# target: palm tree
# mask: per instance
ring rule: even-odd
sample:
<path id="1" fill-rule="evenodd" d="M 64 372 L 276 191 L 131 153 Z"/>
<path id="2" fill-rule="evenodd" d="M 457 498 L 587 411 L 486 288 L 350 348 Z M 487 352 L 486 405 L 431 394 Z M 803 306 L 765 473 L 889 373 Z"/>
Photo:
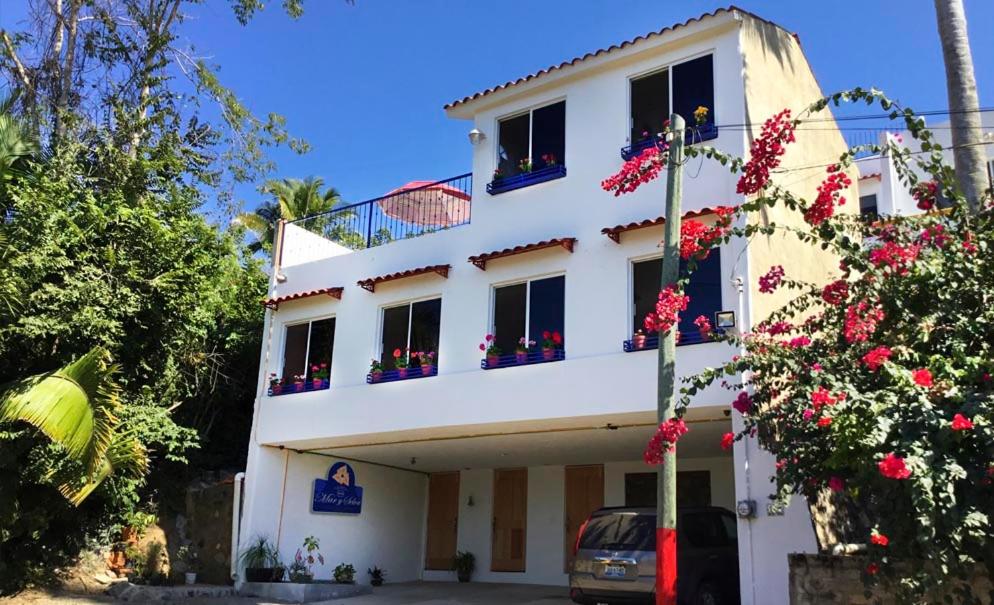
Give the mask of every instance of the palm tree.
<path id="1" fill-rule="evenodd" d="M 117 369 L 106 350 L 97 346 L 79 359 L 60 369 L 13 382 L 0 388 L 0 424 L 23 422 L 32 426 L 64 449 L 68 458 L 77 464 L 51 471 L 50 478 L 64 497 L 77 506 L 111 474 L 117 472 L 136 477 L 144 475 L 148 469 L 147 451 L 128 431 L 122 431 L 116 413 L 119 407 L 118 388 L 114 380 Z"/>
<path id="2" fill-rule="evenodd" d="M 273 199 L 264 203 L 253 212 L 239 214 L 234 220 L 253 232 L 258 239 L 249 246 L 253 251 L 270 250 L 275 236 L 275 227 L 278 220 L 295 220 L 329 211 L 341 202 L 341 196 L 334 187 L 324 188 L 323 178 L 311 176 L 305 179 L 287 179 L 268 181 L 262 191 L 271 195 Z M 343 218 L 337 216 L 332 219 L 325 215 L 311 219 L 302 227 L 321 234 L 330 224 L 340 222 Z"/>
<path id="3" fill-rule="evenodd" d="M 958 183 L 971 209 L 975 212 L 980 206 L 980 201 L 986 187 L 983 138 L 977 88 L 969 42 L 965 14 L 962 0 L 934 0 L 945 66 L 955 170 Z"/>
<path id="4" fill-rule="evenodd" d="M 15 97 L 0 98 L 0 205 L 5 205 L 7 186 L 14 177 L 23 174 L 25 160 L 38 153 L 38 146 L 22 122 L 11 111 Z M 0 206 L 0 223 L 4 218 L 4 208 Z"/>

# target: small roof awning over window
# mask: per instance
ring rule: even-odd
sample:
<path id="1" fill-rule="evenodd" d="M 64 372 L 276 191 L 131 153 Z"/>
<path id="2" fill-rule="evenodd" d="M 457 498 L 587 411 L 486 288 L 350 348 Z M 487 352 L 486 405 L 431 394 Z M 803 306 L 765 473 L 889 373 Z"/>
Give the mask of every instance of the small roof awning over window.
<path id="1" fill-rule="evenodd" d="M 601 232 L 615 242 L 620 244 L 621 234 L 629 231 L 661 225 L 665 223 L 665 217 L 659 217 L 652 219 L 647 219 L 640 221 L 603 228 Z M 709 208 L 704 208 L 697 211 L 692 211 L 685 213 L 682 217 L 683 219 L 692 218 L 713 214 L 715 213 L 713 209 Z"/>
<path id="2" fill-rule="evenodd" d="M 448 264 L 440 264 L 421 267 L 370 278 L 358 281 L 356 284 L 370 292 L 375 292 L 375 286 L 380 283 L 421 275 L 432 273 L 437 274 L 446 279 L 452 266 Z"/>
<path id="3" fill-rule="evenodd" d="M 330 287 L 295 293 L 262 300 L 261 304 L 269 309 L 276 310 L 281 303 L 287 302 L 310 297 L 322 295 L 327 295 L 337 299 L 341 299 L 343 291 L 343 287 Z"/>
<path id="4" fill-rule="evenodd" d="M 557 238 L 543 241 L 531 244 L 521 245 L 513 247 L 469 257 L 467 262 L 470 262 L 482 270 L 486 270 L 486 265 L 489 261 L 534 251 L 556 247 L 561 247 L 572 254 L 576 242 L 576 238 L 568 237 L 570 238 Z"/>

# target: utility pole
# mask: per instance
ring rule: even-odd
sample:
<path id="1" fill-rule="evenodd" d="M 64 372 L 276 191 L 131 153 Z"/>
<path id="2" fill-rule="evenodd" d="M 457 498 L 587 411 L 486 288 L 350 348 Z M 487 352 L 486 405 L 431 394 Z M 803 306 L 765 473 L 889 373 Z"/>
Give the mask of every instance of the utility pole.
<path id="1" fill-rule="evenodd" d="M 676 452 L 675 447 L 663 453 L 663 463 L 658 467 L 657 484 L 656 566 L 656 605 L 676 605 L 677 590 L 676 477 Z M 676 282 L 679 276 L 683 155 L 685 123 L 681 116 L 673 113 L 670 118 L 669 147 L 667 166 L 667 180 L 661 284 L 663 288 Z M 676 333 L 678 326 L 674 325 L 667 333 L 659 335 L 657 382 L 657 416 L 660 423 L 666 422 L 675 416 L 675 373 Z"/>
<path id="2" fill-rule="evenodd" d="M 945 67 L 955 171 L 960 190 L 965 197 L 972 212 L 977 212 L 980 207 L 982 195 L 987 187 L 984 161 L 985 153 L 977 88 L 969 42 L 966 19 L 962 0 L 934 0 L 935 8 Z"/>

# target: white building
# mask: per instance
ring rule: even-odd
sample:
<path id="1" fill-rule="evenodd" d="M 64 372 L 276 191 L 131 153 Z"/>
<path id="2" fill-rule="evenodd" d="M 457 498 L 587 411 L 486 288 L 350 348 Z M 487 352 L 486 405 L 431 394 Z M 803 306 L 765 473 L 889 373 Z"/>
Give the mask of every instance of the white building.
<path id="1" fill-rule="evenodd" d="M 278 241 L 242 508 L 240 540 L 267 535 L 289 559 L 306 535 L 318 536 L 329 564 L 316 572 L 325 579 L 338 562 L 387 568 L 390 581 L 455 580 L 449 564 L 456 549 L 476 554 L 478 581 L 566 585 L 572 542 L 588 511 L 603 505 L 647 504 L 654 501 L 654 469 L 641 462 L 642 452 L 656 425 L 656 352 L 625 350 L 659 288 L 658 263 L 665 178 L 621 199 L 604 192 L 599 183 L 620 168 L 619 149 L 656 130 L 671 110 L 689 116 L 697 106 L 709 107 L 709 122 L 696 136 L 729 153 L 744 156 L 765 119 L 785 107 L 798 111 L 822 94 L 794 35 L 767 21 L 731 7 L 571 60 L 446 105 L 447 114 L 472 128 L 472 175 L 408 190 L 326 216 L 284 226 Z M 806 505 L 798 502 L 781 515 L 766 511 L 773 461 L 752 442 L 738 442 L 730 453 L 719 448 L 720 437 L 738 421 L 729 412 L 734 393 L 716 387 L 697 398 L 687 417 L 691 428 L 678 447 L 681 501 L 735 508 L 738 501 L 757 501 L 755 515 L 740 518 L 738 532 L 742 603 L 772 605 L 787 602 L 787 554 L 816 549 Z M 697 315 L 732 310 L 744 332 L 785 300 L 778 295 L 757 295 L 756 279 L 775 263 L 800 279 L 823 280 L 837 263 L 819 251 L 780 236 L 733 242 L 712 255 L 691 286 L 692 308 L 683 321 L 676 368 L 682 377 L 721 363 L 737 353 L 727 345 L 699 340 L 691 323 Z M 808 196 L 824 176 L 823 166 L 846 149 L 838 131 L 805 132 L 784 158 L 783 170 L 795 169 L 780 184 Z M 734 176 L 717 163 L 695 160 L 687 168 L 683 207 L 708 219 L 708 207 L 742 203 Z M 362 487 L 360 514 L 313 512 L 314 496 L 334 464 L 342 479 Z M 389 370 L 377 384 L 369 374 L 371 357 L 391 366 L 393 348 L 436 352 L 438 365 L 423 376 L 397 381 Z M 512 353 L 518 337 L 539 340 L 544 330 L 559 332 L 565 341 L 549 363 L 536 350 L 520 365 Z M 288 379 L 306 372 L 306 392 L 267 394 L 269 373 Z M 498 368 L 484 370 L 479 343 L 491 332 L 505 353 Z M 312 390 L 310 364 L 330 364 L 330 382 Z M 799 220 L 774 209 L 757 220 Z M 354 507 L 357 498 L 335 504 L 326 499 L 317 506 Z M 517 174 L 524 156 L 532 158 L 531 172 Z"/>
<path id="2" fill-rule="evenodd" d="M 885 216 L 917 214 L 921 212 L 906 186 L 900 182 L 897 171 L 891 158 L 885 154 L 857 159 L 860 174 L 859 183 L 860 210 L 864 213 L 869 213 Z M 989 186 L 994 187 L 994 159 L 990 151 L 994 146 L 994 111 L 981 112 L 981 122 L 987 157 L 986 167 Z M 932 130 L 935 142 L 942 146 L 945 162 L 950 166 L 954 165 L 952 146 L 952 135 L 949 121 L 928 125 Z M 889 137 L 895 137 L 898 143 L 909 147 L 913 153 L 920 153 L 918 144 L 906 129 L 892 134 L 881 134 L 880 146 L 885 146 Z M 913 164 L 916 156 L 912 156 L 911 166 L 922 177 L 922 171 Z"/>

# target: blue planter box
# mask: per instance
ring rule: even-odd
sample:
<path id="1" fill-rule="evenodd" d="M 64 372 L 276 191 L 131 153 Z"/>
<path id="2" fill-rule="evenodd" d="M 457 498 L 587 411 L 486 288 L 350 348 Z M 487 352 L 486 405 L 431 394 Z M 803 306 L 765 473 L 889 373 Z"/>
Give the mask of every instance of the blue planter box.
<path id="1" fill-rule="evenodd" d="M 496 179 L 487 185 L 487 193 L 493 195 L 564 177 L 566 176 L 566 165 L 558 164 L 537 170 L 508 177 Z"/>
<path id="2" fill-rule="evenodd" d="M 718 136 L 718 128 L 714 124 L 709 122 L 698 129 L 692 130 L 685 135 L 685 144 L 690 145 L 713 139 Z M 631 159 L 636 156 L 644 150 L 656 144 L 661 139 L 657 136 L 653 136 L 620 149 L 620 156 L 626 161 Z"/>
<path id="3" fill-rule="evenodd" d="M 325 390 L 330 387 L 330 379 L 325 379 L 321 381 L 320 386 L 315 386 L 311 380 L 304 382 L 301 389 L 298 389 L 296 385 L 294 384 L 283 385 L 279 393 L 275 392 L 271 386 L 268 390 L 268 395 L 272 397 L 294 394 L 303 392 L 307 392 Z"/>
<path id="4" fill-rule="evenodd" d="M 488 370 L 552 362 L 561 361 L 565 359 L 565 351 L 562 349 L 555 349 L 551 358 L 546 359 L 541 349 L 536 349 L 528 352 L 525 360 L 519 362 L 516 354 L 505 355 L 499 356 L 497 363 L 492 365 L 488 363 L 487 358 L 481 359 L 481 369 Z"/>
<path id="5" fill-rule="evenodd" d="M 378 379 L 374 379 L 372 373 L 367 374 L 366 381 L 369 384 L 373 384 L 431 377 L 432 376 L 437 376 L 438 372 L 438 365 L 433 365 L 430 374 L 425 374 L 420 366 L 408 368 L 403 376 L 399 370 L 394 370 L 384 371 Z"/>
<path id="6" fill-rule="evenodd" d="M 640 348 L 636 347 L 633 340 L 627 340 L 623 341 L 623 348 L 624 352 L 633 352 L 645 350 L 654 350 L 658 349 L 659 343 L 659 339 L 658 335 L 652 335 L 646 337 L 644 346 Z M 699 344 L 713 341 L 709 338 L 703 338 L 697 330 L 689 333 L 681 333 L 680 340 L 676 346 L 681 346 Z"/>

